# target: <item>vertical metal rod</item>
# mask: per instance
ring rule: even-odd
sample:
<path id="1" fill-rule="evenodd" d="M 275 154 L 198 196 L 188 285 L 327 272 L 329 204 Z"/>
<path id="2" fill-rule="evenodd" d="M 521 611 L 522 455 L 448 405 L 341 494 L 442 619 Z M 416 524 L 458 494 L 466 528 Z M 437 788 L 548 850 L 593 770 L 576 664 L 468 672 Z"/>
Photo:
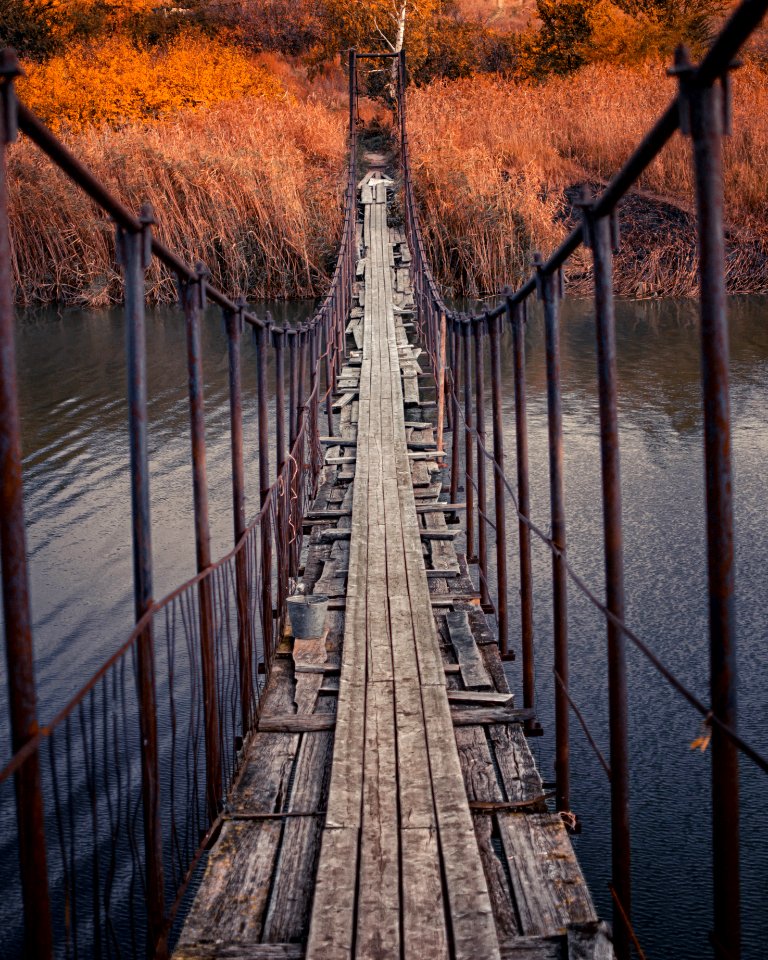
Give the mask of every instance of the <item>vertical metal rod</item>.
<path id="1" fill-rule="evenodd" d="M 533 589 L 531 543 L 531 532 L 526 520 L 530 518 L 530 495 L 525 358 L 525 323 L 527 311 L 527 304 L 513 304 L 507 298 L 507 313 L 512 329 L 516 437 L 517 491 L 520 516 L 518 522 L 522 667 L 523 673 L 523 695 L 524 707 L 535 710 L 535 670 L 533 614 Z"/>
<path id="2" fill-rule="evenodd" d="M 198 264 L 196 282 L 181 281 L 187 337 L 187 365 L 189 377 L 189 414 L 192 443 L 192 483 L 195 512 L 195 546 L 197 557 L 197 569 L 200 574 L 211 566 L 211 537 L 208 516 L 208 479 L 206 467 L 205 434 L 205 411 L 203 395 L 203 365 L 200 341 L 200 313 L 205 302 L 205 269 Z M 219 719 L 216 684 L 216 653 L 214 648 L 213 605 L 210 580 L 206 577 L 198 585 L 200 612 L 200 656 L 203 678 L 203 708 L 205 716 L 205 766 L 206 800 L 209 820 L 214 821 L 218 815 L 221 804 L 221 759 L 219 747 Z"/>
<path id="3" fill-rule="evenodd" d="M 331 363 L 333 327 L 333 323 L 332 318 L 328 318 L 324 323 L 325 335 L 325 375 L 326 397 L 325 404 L 326 408 L 327 428 L 329 437 L 333 435 L 333 416 L 332 412 L 333 396 L 333 380 L 331 370 Z"/>
<path id="4" fill-rule="evenodd" d="M 267 352 L 269 340 L 269 333 L 265 326 L 258 330 L 256 343 L 257 347 L 257 389 L 259 440 L 259 471 L 260 509 L 263 509 L 269 495 L 270 482 L 269 475 L 269 445 L 267 383 Z M 261 524 L 261 568 L 262 622 L 264 653 L 266 660 L 271 656 L 273 627 L 271 581 L 272 583 L 272 551 L 271 532 L 272 526 L 269 516 L 264 514 Z M 296 337 L 290 337 L 289 342 L 294 341 Z"/>
<path id="5" fill-rule="evenodd" d="M 2 570 L 9 708 L 11 728 L 11 749 L 15 754 L 38 731 L 37 702 L 26 549 L 20 429 L 15 356 L 13 287 L 9 228 L 6 148 L 15 138 L 15 99 L 13 81 L 20 71 L 15 55 L 6 50 L 2 52 L 0 63 L 2 114 L 0 118 L 0 554 Z M 25 929 L 25 955 L 36 960 L 47 960 L 52 954 L 52 936 L 39 756 L 35 751 L 15 774 L 16 809 Z"/>
<path id="6" fill-rule="evenodd" d="M 211 564 L 204 406 L 204 390 L 200 330 L 200 314 L 205 302 L 205 267 L 197 265 L 197 281 L 180 283 L 186 324 L 188 367 L 196 555 L 198 573 L 207 570 Z M 214 639 L 213 606 L 210 579 L 206 577 L 199 582 L 200 641 L 203 688 L 206 767 L 206 800 L 209 820 L 214 821 L 220 809 L 222 796 L 222 774 L 221 770 Z"/>
<path id="7" fill-rule="evenodd" d="M 269 333 L 265 326 L 258 330 L 256 341 L 257 349 L 257 394 L 259 437 L 259 474 L 260 506 L 264 505 L 268 496 L 270 487 L 269 468 L 269 440 L 268 417 L 267 382 L 267 353 L 269 341 Z"/>
<path id="8" fill-rule="evenodd" d="M 462 363 L 464 403 L 465 435 L 465 490 L 466 512 L 466 545 L 468 562 L 475 562 L 474 547 L 474 490 L 473 439 L 472 394 L 470 348 L 470 321 L 466 319 L 462 322 L 461 329 L 463 362 Z"/>
<path id="9" fill-rule="evenodd" d="M 444 380 L 445 388 L 449 390 L 450 382 L 450 378 L 452 379 L 455 366 L 453 329 L 453 320 L 449 315 L 446 319 L 446 358 L 447 368 L 444 372 Z M 450 394 L 446 406 L 446 430 L 453 432 L 454 428 L 453 421 L 453 406 Z"/>
<path id="10" fill-rule="evenodd" d="M 303 324 L 299 329 L 298 334 L 298 348 L 299 352 L 298 365 L 296 407 L 296 436 L 300 432 L 304 415 L 304 405 L 306 396 L 305 387 L 307 360 L 308 334 L 306 329 Z"/>
<path id="11" fill-rule="evenodd" d="M 551 529 L 553 546 L 564 553 L 566 546 L 566 530 L 564 500 L 562 409 L 560 378 L 559 304 L 558 277 L 538 268 L 538 286 L 544 309 L 546 344 L 546 367 L 548 422 Z M 563 557 L 553 553 L 552 564 L 554 648 L 554 668 L 567 690 L 568 680 L 567 575 Z M 555 683 L 556 770 L 556 808 L 567 812 L 570 802 L 569 775 L 569 706 L 565 689 Z"/>
<path id="12" fill-rule="evenodd" d="M 486 519 L 487 501 L 486 489 L 485 430 L 484 346 L 486 321 L 484 317 L 473 324 L 474 365 L 475 373 L 475 420 L 477 432 L 476 452 L 477 458 L 477 481 L 478 487 L 477 496 L 478 518 L 478 556 L 481 605 L 490 609 L 491 603 L 487 580 L 488 572 L 487 527 Z"/>
<path id="13" fill-rule="evenodd" d="M 337 339 L 336 368 L 337 375 L 340 374 L 344 361 L 347 357 L 347 349 L 346 326 L 341 320 L 336 309 L 335 297 L 332 294 L 331 303 L 331 310 L 332 314 L 336 319 Z"/>
<path id="14" fill-rule="evenodd" d="M 310 432 L 312 437 L 318 437 L 318 397 L 314 390 L 318 384 L 318 361 L 320 333 L 320 327 L 316 324 L 309 329 L 309 375 L 308 398 L 310 398 Z"/>
<path id="15" fill-rule="evenodd" d="M 723 202 L 722 139 L 726 126 L 728 88 L 718 85 L 690 90 L 689 104 L 696 182 L 700 284 L 702 375 L 704 418 L 710 643 L 710 689 L 713 714 L 731 729 L 738 729 L 737 696 L 735 585 L 729 385 L 729 348 L 726 300 Z M 713 847 L 714 947 L 718 958 L 738 958 L 741 954 L 739 843 L 739 769 L 737 748 L 716 726 L 712 726 L 712 825 Z"/>
<path id="16" fill-rule="evenodd" d="M 616 350 L 611 221 L 605 217 L 595 219 L 585 208 L 585 228 L 593 253 L 599 395 L 606 593 L 606 606 L 622 622 L 625 616 L 621 487 L 617 395 Z M 631 858 L 629 813 L 628 700 L 625 642 L 624 633 L 610 620 L 607 624 L 610 739 L 612 870 L 613 887 L 623 911 L 614 910 L 614 944 L 618 960 L 629 960 L 631 952 L 631 936 L 627 922 L 631 916 Z"/>
<path id="17" fill-rule="evenodd" d="M 297 348 L 298 330 L 288 330 L 289 358 L 289 451 L 293 450 L 296 434 L 297 412 L 297 399 L 298 387 L 297 378 L 298 374 L 297 357 Z"/>
<path id="18" fill-rule="evenodd" d="M 123 270 L 125 287 L 125 315 L 131 473 L 132 536 L 135 619 L 139 621 L 151 606 L 153 595 L 150 498 L 150 476 L 148 458 L 145 304 L 145 272 L 151 261 L 151 226 L 153 219 L 151 208 L 144 206 L 141 212 L 143 231 L 131 233 L 118 230 L 117 253 Z M 160 809 L 156 688 L 153 628 L 150 622 L 137 640 L 137 686 L 141 738 L 142 806 L 146 857 L 145 868 L 147 891 L 147 955 L 152 956 L 163 931 L 164 899 L 162 829 Z"/>
<path id="19" fill-rule="evenodd" d="M 243 417 L 241 371 L 241 340 L 243 328 L 242 303 L 237 311 L 224 311 L 224 317 L 228 340 L 230 419 L 234 541 L 238 545 L 246 530 L 245 511 L 245 487 L 243 437 Z M 235 558 L 237 593 L 238 636 L 241 725 L 243 737 L 249 731 L 253 717 L 253 685 L 252 650 L 248 595 L 249 590 L 246 552 L 242 548 Z"/>
<path id="20" fill-rule="evenodd" d="M 502 318 L 496 317 L 489 322 L 489 336 L 491 367 L 493 435 L 494 443 L 494 492 L 496 535 L 496 561 L 498 588 L 497 611 L 500 653 L 503 660 L 509 656 L 508 576 L 507 569 L 506 516 L 505 488 L 503 480 L 504 472 L 504 452 L 503 415 L 501 389 L 501 340 Z"/>
<path id="21" fill-rule="evenodd" d="M 451 395 L 453 415 L 453 426 L 451 459 L 450 502 L 454 503 L 458 502 L 458 484 L 460 468 L 460 420 L 458 391 L 459 387 L 460 351 L 459 342 L 460 320 L 453 318 L 452 323 L 452 353 L 453 359 L 451 373 Z"/>
<path id="22" fill-rule="evenodd" d="M 445 409 L 445 379 L 446 357 L 446 314 L 442 312 L 440 318 L 439 349 L 437 379 L 438 397 L 437 445 L 438 451 L 443 451 L 443 444 Z M 443 465 L 443 458 L 440 456 L 440 464 Z"/>
<path id="23" fill-rule="evenodd" d="M 286 335 L 285 328 L 273 332 L 272 339 L 275 355 L 275 434 L 275 475 L 278 483 L 277 494 L 277 515 L 276 522 L 278 533 L 276 547 L 278 568 L 282 570 L 286 561 L 285 544 L 286 518 L 288 493 L 285 483 L 281 481 L 286 457 L 285 440 L 285 343 Z M 278 607 L 282 608 L 285 581 L 283 577 L 278 577 Z"/>
<path id="24" fill-rule="evenodd" d="M 285 446 L 285 344 L 286 334 L 284 328 L 273 333 L 273 342 L 275 353 L 275 379 L 276 383 L 275 398 L 275 413 L 276 435 L 275 439 L 276 455 L 276 477 L 280 476 L 285 460 L 286 453 Z"/>

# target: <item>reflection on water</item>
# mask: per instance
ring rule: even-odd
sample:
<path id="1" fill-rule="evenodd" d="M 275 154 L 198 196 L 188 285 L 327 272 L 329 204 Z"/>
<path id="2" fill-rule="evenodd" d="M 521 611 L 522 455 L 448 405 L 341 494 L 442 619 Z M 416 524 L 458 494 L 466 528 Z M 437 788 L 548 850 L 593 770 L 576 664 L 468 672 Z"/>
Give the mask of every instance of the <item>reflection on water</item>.
<path id="1" fill-rule="evenodd" d="M 29 550 L 41 719 L 48 720 L 129 632 L 132 618 L 128 447 L 122 317 L 119 311 L 23 315 L 17 333 Z M 706 699 L 707 643 L 699 351 L 695 304 L 642 301 L 618 305 L 617 316 L 628 615 L 631 622 L 676 673 Z M 688 749 L 699 730 L 699 720 L 635 653 L 630 654 L 635 912 L 638 929 L 650 957 L 706 958 L 710 905 L 708 757 Z M 767 301 L 754 298 L 732 302 L 732 360 L 741 722 L 743 732 L 759 749 L 768 750 L 764 609 L 767 593 L 764 470 L 768 448 L 768 348 Z M 159 598 L 193 573 L 194 560 L 184 327 L 178 312 L 160 308 L 148 322 L 148 370 L 155 593 Z M 595 587 L 602 584 L 601 512 L 594 329 L 587 303 L 567 303 L 563 312 L 562 359 L 569 551 L 576 566 Z M 219 317 L 209 314 L 203 335 L 213 556 L 227 552 L 232 542 L 226 342 Z M 576 848 L 602 913 L 608 914 L 607 782 L 575 724 L 572 729 L 573 806 L 585 826 Z M 572 690 L 602 745 L 607 745 L 604 626 L 589 605 L 571 591 L 570 612 Z M 764 909 L 768 854 L 761 818 L 765 781 L 743 764 L 744 895 L 747 919 L 745 957 L 761 957 L 768 935 Z M 546 527 L 548 500 L 543 340 L 540 316 L 534 314 L 527 333 L 533 512 Z M 545 778 L 552 770 L 550 566 L 545 548 L 535 546 L 537 687 L 546 737 L 533 742 Z M 247 490 L 250 517 L 257 502 L 255 351 L 248 337 L 243 340 Z M 504 337 L 505 416 L 509 475 L 514 476 L 511 342 Z M 306 318 L 309 305 L 289 305 L 276 320 Z M 6 712 L 0 716 L 0 762 L 9 755 Z M 515 557 L 515 525 L 510 523 L 510 549 Z M 0 689 L 5 689 L 5 659 L 0 664 Z M 512 631 L 519 629 L 512 606 Z"/>

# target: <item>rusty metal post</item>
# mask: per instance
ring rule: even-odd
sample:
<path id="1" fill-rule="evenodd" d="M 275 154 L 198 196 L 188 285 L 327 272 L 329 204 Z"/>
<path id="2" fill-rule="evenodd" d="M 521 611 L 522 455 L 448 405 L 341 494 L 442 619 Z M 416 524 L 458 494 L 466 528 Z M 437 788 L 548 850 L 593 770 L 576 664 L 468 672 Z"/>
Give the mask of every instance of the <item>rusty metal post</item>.
<path id="1" fill-rule="evenodd" d="M 448 391 L 455 367 L 453 325 L 453 320 L 451 316 L 447 314 L 445 331 L 446 343 L 446 368 L 444 371 L 444 377 L 445 389 Z M 446 430 L 453 432 L 454 428 L 453 421 L 453 405 L 449 394 L 445 412 L 446 417 L 445 426 Z"/>
<path id="2" fill-rule="evenodd" d="M 276 476 L 280 477 L 285 460 L 286 453 L 285 448 L 285 345 L 286 333 L 284 327 L 272 332 L 275 354 L 275 374 L 276 388 L 275 392 L 276 454 Z"/>
<path id="3" fill-rule="evenodd" d="M 304 405 L 306 397 L 305 388 L 307 361 L 308 334 L 306 327 L 302 324 L 299 329 L 298 334 L 298 348 L 299 352 L 298 363 L 297 388 L 296 403 L 296 423 L 295 430 L 297 436 L 301 430 L 304 414 Z"/>
<path id="4" fill-rule="evenodd" d="M 461 326 L 462 348 L 462 362 L 465 428 L 465 472 L 466 530 L 467 562 L 475 562 L 476 558 L 474 554 L 474 497 L 473 430 L 470 343 L 470 322 L 468 318 L 464 318 Z"/>
<path id="5" fill-rule="evenodd" d="M 445 313 L 441 311 L 439 334 L 439 348 L 437 378 L 437 432 L 436 441 L 438 451 L 443 451 L 443 446 L 445 411 L 445 381 L 446 359 L 446 318 Z M 441 466 L 445 463 L 440 456 L 439 461 Z"/>
<path id="6" fill-rule="evenodd" d="M 225 310 L 224 317 L 228 340 L 230 417 L 234 540 L 237 545 L 246 531 L 245 508 L 245 486 L 243 440 L 243 419 L 241 369 L 241 341 L 243 329 L 243 312 L 246 305 L 244 301 L 238 301 L 238 311 Z M 242 548 L 235 558 L 237 593 L 238 640 L 241 722 L 243 737 L 249 731 L 253 718 L 253 677 L 251 631 L 250 627 L 249 588 L 247 572 L 247 558 Z"/>
<path id="7" fill-rule="evenodd" d="M 525 359 L 525 324 L 527 320 L 527 302 L 513 304 L 509 296 L 506 301 L 507 315 L 512 330 L 516 437 L 517 488 L 519 515 L 518 524 L 520 595 L 521 641 L 524 707 L 535 710 L 535 674 L 531 532 L 527 522 L 530 518 L 530 496 Z M 530 726 L 529 733 L 542 732 L 537 723 Z"/>
<path id="8" fill-rule="evenodd" d="M 712 714 L 733 730 L 738 728 L 734 556 L 729 375 L 729 349 L 726 299 L 723 200 L 722 137 L 729 132 L 730 86 L 727 75 L 721 83 L 702 86 L 691 83 L 692 69 L 685 49 L 678 49 L 674 66 L 680 81 L 680 131 L 692 137 L 696 187 L 700 288 L 702 378 L 704 423 L 710 646 L 710 689 Z M 716 725 L 712 725 L 712 812 L 714 931 L 712 938 L 717 959 L 741 957 L 739 813 L 739 769 L 737 748 Z"/>
<path id="9" fill-rule="evenodd" d="M 285 441 L 285 345 L 286 333 L 284 327 L 272 332 L 272 340 L 275 353 L 275 424 L 276 428 L 275 447 L 275 475 L 278 483 L 277 498 L 277 525 L 278 535 L 276 546 L 278 568 L 282 569 L 286 559 L 285 546 L 287 491 L 285 483 L 281 481 L 286 458 Z M 278 607 L 282 608 L 284 597 L 284 579 L 278 576 Z"/>
<path id="10" fill-rule="evenodd" d="M 331 358 L 333 341 L 332 340 L 333 322 L 331 317 L 327 317 L 324 324 L 325 336 L 325 358 L 326 412 L 328 435 L 333 436 L 333 416 L 332 412 L 333 398 L 333 383 Z"/>
<path id="11" fill-rule="evenodd" d="M 289 452 L 293 451 L 294 444 L 296 437 L 297 411 L 298 379 L 297 350 L 298 330 L 288 329 L 289 361 Z"/>
<path id="12" fill-rule="evenodd" d="M 21 449 L 14 338 L 14 303 L 8 211 L 6 147 L 16 139 L 16 104 L 13 81 L 21 72 L 14 54 L 6 50 L 0 56 L 1 101 L 0 130 L 0 544 L 12 752 L 18 751 L 38 732 L 37 701 L 26 550 Z M 46 960 L 52 956 L 52 936 L 39 753 L 34 751 L 15 774 L 16 810 L 25 929 L 25 955 L 34 960 Z"/>
<path id="13" fill-rule="evenodd" d="M 475 386 L 475 419 L 477 434 L 476 446 L 477 468 L 478 546 L 478 557 L 481 604 L 487 611 L 492 608 L 487 579 L 488 573 L 487 528 L 486 516 L 487 504 L 486 488 L 485 429 L 485 411 L 484 346 L 487 317 L 476 319 L 472 328 L 474 351 Z"/>
<path id="14" fill-rule="evenodd" d="M 207 271 L 202 264 L 197 264 L 195 281 L 181 280 L 179 284 L 185 316 L 187 344 L 195 533 L 197 570 L 201 573 L 210 567 L 211 562 L 205 432 L 204 393 L 200 329 L 200 315 L 205 305 L 205 290 Z M 216 676 L 216 660 L 214 642 L 213 601 L 209 577 L 199 581 L 200 644 L 203 690 L 206 766 L 206 799 L 208 815 L 211 822 L 216 818 L 221 807 L 222 785 Z"/>
<path id="15" fill-rule="evenodd" d="M 559 310 L 561 294 L 559 274 L 546 273 L 542 268 L 539 255 L 534 259 L 538 295 L 543 302 L 545 326 L 550 495 L 551 535 L 553 545 L 560 554 L 553 554 L 552 563 L 554 648 L 554 669 L 563 683 L 555 683 L 556 771 L 556 806 L 559 811 L 568 811 L 570 802 L 569 775 L 569 706 L 566 694 L 568 678 L 567 576 L 563 557 L 566 547 L 566 530 L 564 500 L 562 409 L 560 378 Z"/>
<path id="16" fill-rule="evenodd" d="M 599 400 L 606 593 L 606 607 L 622 622 L 625 616 L 621 486 L 617 398 L 616 348 L 612 248 L 619 243 L 615 217 L 593 217 L 589 196 L 586 190 L 582 200 L 585 242 L 593 254 Z M 614 894 L 622 906 L 613 912 L 614 944 L 618 960 L 630 960 L 631 948 L 631 858 L 629 809 L 628 701 L 625 637 L 621 630 L 611 621 L 607 622 L 611 791 L 611 826 L 612 882 Z"/>
<path id="17" fill-rule="evenodd" d="M 269 441 L 267 387 L 267 352 L 269 341 L 269 332 L 266 326 L 258 329 L 256 341 L 257 351 L 257 391 L 259 438 L 259 473 L 260 509 L 263 509 L 269 496 L 270 481 L 269 476 Z M 271 525 L 269 516 L 264 514 L 261 524 L 261 568 L 262 626 L 265 661 L 270 659 L 271 653 L 273 626 L 272 603 L 272 558 Z"/>
<path id="18" fill-rule="evenodd" d="M 130 233 L 118 228 L 116 246 L 117 258 L 123 270 L 125 290 L 125 320 L 130 442 L 134 606 L 136 621 L 140 620 L 153 603 L 150 495 L 150 475 L 148 462 L 145 303 L 145 274 L 151 262 L 151 226 L 154 220 L 151 208 L 146 204 L 141 211 L 142 231 Z M 151 957 L 162 934 L 164 917 L 164 893 L 161 814 L 160 809 L 156 688 L 153 628 L 150 622 L 137 639 L 136 653 L 137 686 L 141 740 L 142 804 L 146 858 L 145 869 L 147 892 L 147 955 Z"/>
<path id="19" fill-rule="evenodd" d="M 452 321 L 452 355 L 453 359 L 451 373 L 451 395 L 453 415 L 453 425 L 451 458 L 450 503 L 458 503 L 458 483 L 460 468 L 460 414 L 458 390 L 459 386 L 460 350 L 459 343 L 461 324 L 460 318 L 454 317 Z"/>
<path id="20" fill-rule="evenodd" d="M 315 323 L 309 327 L 309 383 L 308 390 L 310 435 L 314 446 L 319 435 L 318 414 L 319 372 L 319 356 L 320 326 Z"/>
<path id="21" fill-rule="evenodd" d="M 504 452 L 503 419 L 501 388 L 501 340 L 502 318 L 496 317 L 489 321 L 489 337 L 491 368 L 493 436 L 494 444 L 494 493 L 496 536 L 496 558 L 498 589 L 497 610 L 500 652 L 502 659 L 509 659 L 509 626 L 506 527 L 506 509 L 504 479 Z"/>

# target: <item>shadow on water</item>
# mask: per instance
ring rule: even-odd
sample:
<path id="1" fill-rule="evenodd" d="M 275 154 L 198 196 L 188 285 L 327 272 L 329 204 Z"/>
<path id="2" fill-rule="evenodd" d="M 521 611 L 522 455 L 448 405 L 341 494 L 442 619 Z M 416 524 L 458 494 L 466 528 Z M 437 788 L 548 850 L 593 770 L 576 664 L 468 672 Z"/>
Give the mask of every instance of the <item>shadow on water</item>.
<path id="1" fill-rule="evenodd" d="M 132 616 L 128 446 L 122 313 L 69 311 L 61 315 L 45 312 L 21 316 L 17 334 L 29 554 L 41 719 L 47 721 L 130 632 Z M 658 301 L 617 304 L 617 326 L 628 620 L 676 673 L 706 699 L 708 674 L 701 408 L 696 304 Z M 710 956 L 709 757 L 688 749 L 700 728 L 699 720 L 634 651 L 630 652 L 633 847 L 636 925 L 650 957 L 700 958 Z M 733 446 L 735 470 L 741 730 L 759 749 L 768 750 L 764 605 L 768 592 L 764 480 L 768 438 L 768 300 L 749 297 L 731 301 Z M 184 326 L 176 310 L 156 309 L 148 321 L 148 368 L 155 594 L 159 598 L 194 573 L 194 556 Z M 602 539 L 594 326 L 587 302 L 567 302 L 563 308 L 562 345 L 567 516 L 571 559 L 590 584 L 602 588 Z M 213 311 L 203 329 L 212 546 L 215 558 L 230 549 L 232 537 L 226 342 L 220 319 Z M 573 806 L 585 827 L 575 846 L 602 914 L 609 915 L 608 787 L 601 768 L 572 721 Z M 607 747 L 605 630 L 600 617 L 570 589 L 571 687 L 602 747 Z M 768 935 L 764 905 L 768 888 L 768 848 L 761 817 L 766 783 L 746 762 L 743 767 L 745 958 L 761 958 Z M 547 528 L 548 490 L 543 334 L 540 316 L 534 311 L 526 334 L 533 517 Z M 550 559 L 544 546 L 534 546 L 538 699 L 546 736 L 532 743 L 545 779 L 552 771 Z M 253 516 L 258 498 L 255 348 L 247 336 L 242 343 L 248 515 Z M 511 340 L 503 341 L 504 415 L 509 476 L 515 476 Z M 6 890 L 15 872 L 10 809 L 4 792 L 0 809 L 0 882 Z M 9 893 L 0 906 L 0 955 L 6 956 L 19 929 Z M 277 321 L 307 318 L 312 304 L 274 306 Z M 0 762 L 10 755 L 6 710 L 0 716 Z M 516 525 L 509 522 L 511 571 L 516 571 Z M 520 627 L 511 603 L 513 647 Z M 0 664 L 0 688 L 5 689 L 5 658 Z"/>

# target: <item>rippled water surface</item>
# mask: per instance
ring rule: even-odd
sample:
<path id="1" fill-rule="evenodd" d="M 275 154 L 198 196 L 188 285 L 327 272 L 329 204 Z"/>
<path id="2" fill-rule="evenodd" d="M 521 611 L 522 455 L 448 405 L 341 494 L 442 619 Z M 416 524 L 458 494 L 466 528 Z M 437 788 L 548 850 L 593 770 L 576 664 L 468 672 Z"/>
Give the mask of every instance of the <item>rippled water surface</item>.
<path id="1" fill-rule="evenodd" d="M 70 312 L 21 315 L 17 332 L 29 553 L 41 719 L 48 720 L 129 633 L 132 615 L 128 444 L 121 312 Z M 694 305 L 658 302 L 620 304 L 617 312 L 628 619 L 667 664 L 706 700 L 708 672 L 701 420 L 697 323 Z M 701 728 L 698 719 L 635 652 L 630 654 L 633 846 L 636 926 L 650 957 L 707 958 L 710 904 L 708 757 L 688 749 Z M 743 733 L 760 749 L 768 752 L 768 711 L 765 610 L 768 593 L 765 475 L 768 446 L 768 301 L 753 299 L 732 302 L 732 363 L 741 723 Z M 194 557 L 184 327 L 177 311 L 154 310 L 148 321 L 149 405 L 155 595 L 160 597 L 194 573 Z M 566 304 L 562 335 L 567 507 L 570 558 L 598 590 L 602 583 L 601 514 L 594 329 L 587 303 Z M 219 318 L 211 313 L 203 331 L 213 554 L 218 557 L 232 546 L 226 346 Z M 609 915 L 607 819 L 608 788 L 602 771 L 574 722 L 572 729 L 572 805 L 584 825 L 575 845 L 602 914 Z M 762 803 L 768 784 L 747 762 L 743 764 L 744 883 L 746 958 L 765 957 L 768 943 L 768 853 Z M 571 687 L 601 745 L 607 747 L 604 627 L 598 615 L 570 591 Z M 533 316 L 527 334 L 533 512 L 546 527 L 548 506 L 543 338 L 539 316 Z M 537 688 L 546 737 L 533 742 L 544 776 L 550 776 L 552 752 L 550 563 L 544 547 L 535 547 Z M 243 350 L 247 479 L 250 517 L 256 502 L 255 350 L 246 337 Z M 505 419 L 510 476 L 514 476 L 511 343 L 504 339 Z M 9 756 L 6 712 L 0 713 L 0 762 Z M 510 523 L 511 571 L 516 571 L 514 525 Z M 287 307 L 290 317 L 305 317 L 308 305 Z M 0 689 L 5 689 L 5 660 L 0 665 Z M 519 629 L 512 602 L 513 643 Z"/>

